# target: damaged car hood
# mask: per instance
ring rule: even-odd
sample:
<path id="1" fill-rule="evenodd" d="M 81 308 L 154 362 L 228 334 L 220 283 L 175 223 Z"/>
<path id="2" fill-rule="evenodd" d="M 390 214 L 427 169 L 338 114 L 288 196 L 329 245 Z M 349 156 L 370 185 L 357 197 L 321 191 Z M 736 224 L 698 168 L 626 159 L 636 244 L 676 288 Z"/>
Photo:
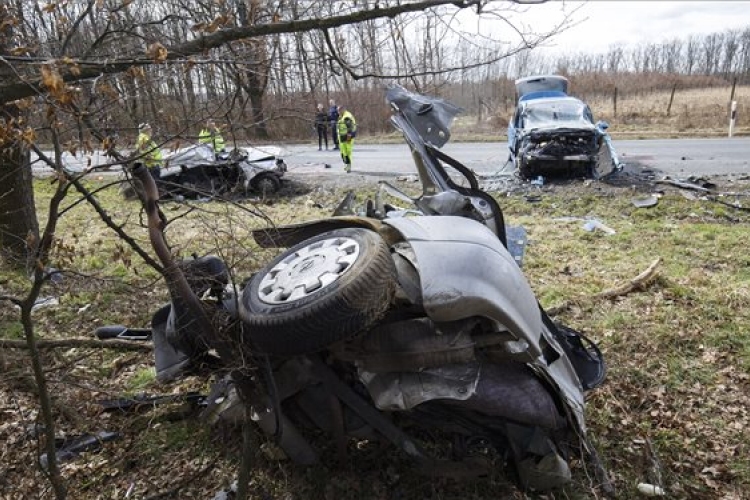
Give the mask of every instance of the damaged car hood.
<path id="1" fill-rule="evenodd" d="M 588 107 L 577 99 L 569 96 L 564 98 L 546 98 L 533 100 L 525 104 L 523 111 L 523 118 L 522 131 L 527 132 L 553 130 L 561 134 L 567 131 L 588 131 L 595 132 L 597 128 L 592 121 Z"/>

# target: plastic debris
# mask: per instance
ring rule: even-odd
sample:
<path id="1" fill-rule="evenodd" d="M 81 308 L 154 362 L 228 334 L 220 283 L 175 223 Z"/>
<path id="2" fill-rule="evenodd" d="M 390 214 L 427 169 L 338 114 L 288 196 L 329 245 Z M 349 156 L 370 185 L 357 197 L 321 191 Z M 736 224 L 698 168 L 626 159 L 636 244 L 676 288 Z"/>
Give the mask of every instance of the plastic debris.
<path id="1" fill-rule="evenodd" d="M 93 434 L 85 434 L 76 438 L 63 440 L 56 453 L 56 457 L 59 462 L 68 461 L 74 459 L 82 452 L 96 450 L 100 449 L 103 442 L 110 441 L 119 438 L 120 434 L 116 432 L 103 431 Z M 39 459 L 40 464 L 45 470 L 48 466 L 48 457 L 45 452 Z"/>
<path id="2" fill-rule="evenodd" d="M 34 312 L 40 309 L 49 307 L 53 307 L 59 305 L 59 301 L 58 298 L 51 296 L 46 297 L 41 297 L 37 298 L 31 310 Z M 20 307 L 16 305 L 16 309 L 20 309 Z"/>
<path id="3" fill-rule="evenodd" d="M 530 183 L 531 185 L 538 186 L 540 187 L 544 185 L 544 181 L 545 181 L 543 176 L 538 176 L 537 178 L 532 180 Z"/>
<path id="4" fill-rule="evenodd" d="M 645 496 L 650 497 L 664 496 L 665 492 L 663 488 L 652 484 L 644 483 L 638 483 L 637 488 L 638 492 Z"/>
<path id="5" fill-rule="evenodd" d="M 237 481 L 234 481 L 229 487 L 228 489 L 220 491 L 214 496 L 212 500 L 230 500 L 234 498 L 236 493 L 237 493 L 238 485 Z"/>
<path id="6" fill-rule="evenodd" d="M 419 181 L 419 177 L 415 175 L 404 175 L 403 176 L 399 176 L 395 179 L 398 181 L 405 182 L 415 182 Z"/>
<path id="7" fill-rule="evenodd" d="M 588 219 L 582 227 L 585 231 L 592 232 L 599 230 L 609 235 L 615 234 L 616 232 L 615 230 L 607 226 L 597 219 Z"/>

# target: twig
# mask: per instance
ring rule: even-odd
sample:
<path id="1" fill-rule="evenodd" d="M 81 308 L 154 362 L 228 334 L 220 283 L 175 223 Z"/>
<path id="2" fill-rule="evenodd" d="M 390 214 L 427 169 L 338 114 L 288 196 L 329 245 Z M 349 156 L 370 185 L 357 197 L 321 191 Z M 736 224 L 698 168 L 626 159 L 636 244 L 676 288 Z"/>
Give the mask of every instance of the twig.
<path id="1" fill-rule="evenodd" d="M 679 181 L 671 179 L 656 180 L 656 184 L 664 184 L 671 185 L 675 187 L 697 191 L 705 193 L 713 193 L 714 190 L 706 188 L 702 186 L 695 184 L 687 182 Z"/>
<path id="2" fill-rule="evenodd" d="M 647 269 L 628 282 L 611 289 L 606 290 L 593 296 L 597 299 L 601 298 L 610 299 L 625 295 L 643 286 L 653 279 L 657 273 L 656 269 L 662 260 L 660 256 L 651 263 Z"/>
<path id="3" fill-rule="evenodd" d="M 71 348 L 105 348 L 125 350 L 151 352 L 154 346 L 150 343 L 138 343 L 122 340 L 109 340 L 103 341 L 95 339 L 83 338 L 71 338 L 69 339 L 43 340 L 37 340 L 36 346 L 40 349 Z M 0 348 L 28 349 L 27 343 L 22 340 L 8 339 L 0 338 Z"/>
<path id="4" fill-rule="evenodd" d="M 750 212 L 750 207 L 746 207 L 736 204 L 731 203 L 720 199 L 716 196 L 712 195 L 708 195 L 705 197 L 709 200 L 734 209 L 747 212 Z"/>
<path id="5" fill-rule="evenodd" d="M 653 480 L 658 487 L 663 487 L 663 480 L 662 467 L 659 459 L 654 449 L 653 445 L 651 441 L 648 437 L 645 437 L 646 447 L 644 450 L 644 454 L 650 463 L 651 467 L 651 472 L 653 475 Z"/>
<path id="6" fill-rule="evenodd" d="M 218 460 L 217 456 L 207 465 L 202 469 L 198 471 L 194 474 L 177 483 L 177 485 L 165 491 L 146 497 L 145 500 L 156 500 L 164 498 L 174 497 L 182 488 L 208 473 L 212 469 L 214 468 Z"/>
<path id="7" fill-rule="evenodd" d="M 658 273 L 657 268 L 661 261 L 660 256 L 649 265 L 647 269 L 629 281 L 618 286 L 601 292 L 594 295 L 566 301 L 559 305 L 549 308 L 546 312 L 550 315 L 555 315 L 569 308 L 574 303 L 579 303 L 583 301 L 589 301 L 591 302 L 602 299 L 611 299 L 626 295 L 638 289 L 642 288 L 652 280 Z"/>

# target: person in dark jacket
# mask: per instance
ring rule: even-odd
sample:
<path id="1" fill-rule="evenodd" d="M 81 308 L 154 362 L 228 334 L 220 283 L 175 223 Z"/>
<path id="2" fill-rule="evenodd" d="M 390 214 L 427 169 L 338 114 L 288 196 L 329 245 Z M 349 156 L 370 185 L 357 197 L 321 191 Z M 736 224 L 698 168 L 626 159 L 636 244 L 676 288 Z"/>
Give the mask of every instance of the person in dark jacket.
<path id="1" fill-rule="evenodd" d="M 338 124 L 339 116 L 339 112 L 334 99 L 330 99 L 329 103 L 328 120 L 329 125 L 330 123 L 331 130 L 334 146 L 333 150 L 339 150 Z"/>
<path id="2" fill-rule="evenodd" d="M 325 142 L 325 149 L 328 150 L 328 114 L 324 110 L 323 104 L 318 103 L 317 108 L 317 112 L 315 116 L 315 126 L 318 135 L 319 151 L 322 151 L 323 142 Z"/>

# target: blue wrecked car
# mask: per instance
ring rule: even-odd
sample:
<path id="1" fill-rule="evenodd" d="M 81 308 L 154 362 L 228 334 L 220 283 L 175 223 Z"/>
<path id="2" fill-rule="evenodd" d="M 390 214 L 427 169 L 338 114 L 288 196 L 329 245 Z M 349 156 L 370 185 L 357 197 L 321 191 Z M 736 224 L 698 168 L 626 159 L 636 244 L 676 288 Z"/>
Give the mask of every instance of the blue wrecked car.
<path id="1" fill-rule="evenodd" d="M 517 106 L 508 128 L 509 161 L 513 162 L 519 174 L 528 179 L 540 176 L 561 177 L 585 176 L 591 178 L 600 178 L 620 169 L 622 166 L 612 146 L 611 139 L 607 132 L 608 124 L 603 121 L 595 122 L 590 108 L 586 103 L 568 94 L 568 79 L 558 75 L 526 77 L 516 80 Z"/>

